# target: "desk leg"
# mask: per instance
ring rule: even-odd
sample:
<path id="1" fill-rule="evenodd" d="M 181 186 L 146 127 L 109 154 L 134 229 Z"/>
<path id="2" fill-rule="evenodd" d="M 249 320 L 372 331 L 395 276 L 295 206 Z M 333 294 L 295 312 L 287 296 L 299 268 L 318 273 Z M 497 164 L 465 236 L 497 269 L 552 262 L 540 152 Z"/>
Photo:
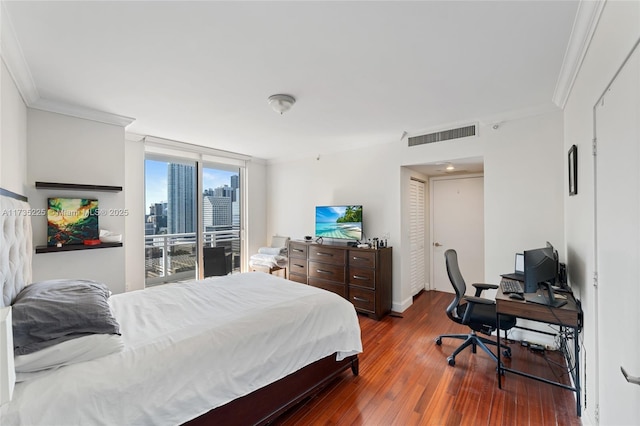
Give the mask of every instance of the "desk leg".
<path id="1" fill-rule="evenodd" d="M 502 370 L 501 357 L 501 353 L 500 322 L 500 314 L 496 312 L 497 334 L 497 361 L 498 381 L 499 389 L 502 389 L 501 384 L 501 380 L 503 372 Z"/>
<path id="2" fill-rule="evenodd" d="M 579 338 L 579 332 L 578 328 L 574 328 L 574 340 L 575 374 L 576 402 L 577 406 L 577 413 L 578 417 L 581 417 L 581 397 L 580 374 L 580 367 Z"/>

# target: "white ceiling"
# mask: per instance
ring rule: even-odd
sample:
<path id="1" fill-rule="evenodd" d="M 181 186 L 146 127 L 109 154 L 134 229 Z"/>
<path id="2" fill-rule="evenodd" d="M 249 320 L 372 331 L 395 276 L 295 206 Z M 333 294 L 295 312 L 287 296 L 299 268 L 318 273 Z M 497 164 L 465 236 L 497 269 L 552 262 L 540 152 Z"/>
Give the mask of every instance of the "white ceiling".
<path id="1" fill-rule="evenodd" d="M 577 1 L 539 1 L 307 2 L 172 2 L 168 1 L 58 2 L 3 1 L 5 18 L 9 18 L 40 101 L 66 104 L 136 118 L 126 131 L 198 144 L 268 159 L 311 155 L 398 141 L 405 130 L 411 135 L 450 123 L 499 122 L 510 115 L 555 108 L 552 100 L 578 6 Z M 292 110 L 281 116 L 270 109 L 266 98 L 277 93 L 291 94 L 298 100 Z"/>

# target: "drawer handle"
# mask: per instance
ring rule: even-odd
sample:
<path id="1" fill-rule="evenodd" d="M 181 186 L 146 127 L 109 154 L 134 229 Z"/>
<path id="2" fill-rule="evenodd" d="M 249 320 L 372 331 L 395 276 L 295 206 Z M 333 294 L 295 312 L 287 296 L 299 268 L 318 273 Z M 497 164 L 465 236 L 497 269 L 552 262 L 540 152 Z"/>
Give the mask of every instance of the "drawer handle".
<path id="1" fill-rule="evenodd" d="M 369 302 L 369 300 L 367 299 L 355 296 L 352 298 L 356 301 L 361 302 Z"/>
<path id="2" fill-rule="evenodd" d="M 356 260 L 368 260 L 368 258 L 359 257 L 357 256 L 353 256 L 353 258 L 351 259 Z"/>
<path id="3" fill-rule="evenodd" d="M 333 254 L 331 253 L 329 253 L 317 252 L 317 255 L 320 256 L 331 256 L 332 258 Z"/>
<path id="4" fill-rule="evenodd" d="M 368 280 L 368 277 L 365 276 L 353 275 L 353 278 L 357 280 Z"/>
<path id="5" fill-rule="evenodd" d="M 294 266 L 301 268 L 304 268 L 304 265 L 300 264 L 295 264 L 294 262 Z"/>
<path id="6" fill-rule="evenodd" d="M 305 250 L 301 249 L 294 248 L 293 251 L 295 252 L 299 252 L 301 253 Z"/>
<path id="7" fill-rule="evenodd" d="M 334 272 L 318 269 L 317 270 L 318 273 L 327 274 L 331 274 Z"/>

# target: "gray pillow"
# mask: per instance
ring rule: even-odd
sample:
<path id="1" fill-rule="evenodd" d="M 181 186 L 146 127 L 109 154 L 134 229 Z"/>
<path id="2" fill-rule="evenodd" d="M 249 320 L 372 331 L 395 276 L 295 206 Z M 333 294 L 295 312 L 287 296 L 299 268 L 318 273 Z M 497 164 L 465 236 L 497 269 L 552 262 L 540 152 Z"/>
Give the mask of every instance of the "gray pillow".
<path id="1" fill-rule="evenodd" d="M 49 280 L 28 285 L 18 294 L 12 305 L 12 314 L 14 349 L 15 355 L 26 355 L 68 340 L 93 334 L 119 334 L 119 325 L 113 316 L 107 301 L 110 294 L 109 290 L 103 283 L 87 280 Z"/>

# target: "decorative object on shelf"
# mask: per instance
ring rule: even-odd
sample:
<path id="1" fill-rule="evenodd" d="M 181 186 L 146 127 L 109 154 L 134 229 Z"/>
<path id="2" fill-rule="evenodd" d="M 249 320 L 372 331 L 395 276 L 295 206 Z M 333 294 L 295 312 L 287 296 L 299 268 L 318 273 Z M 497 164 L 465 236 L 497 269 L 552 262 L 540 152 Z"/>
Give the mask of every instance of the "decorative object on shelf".
<path id="1" fill-rule="evenodd" d="M 101 244 L 101 243 L 100 239 L 92 239 L 90 240 L 84 240 L 83 243 L 84 245 L 91 246 L 97 245 Z"/>
<path id="2" fill-rule="evenodd" d="M 104 243 L 118 243 L 122 241 L 122 235 L 106 230 L 100 230 L 100 233 L 99 240 Z"/>
<path id="3" fill-rule="evenodd" d="M 84 244 L 84 240 L 99 240 L 98 225 L 98 200 L 93 199 L 75 198 L 48 198 L 47 223 L 47 246 L 57 246 L 58 242 L 64 245 Z"/>
<path id="4" fill-rule="evenodd" d="M 283 94 L 276 94 L 268 97 L 268 102 L 272 109 L 282 115 L 283 113 L 288 111 L 296 102 L 295 98 L 289 95 Z"/>
<path id="5" fill-rule="evenodd" d="M 577 146 L 573 144 L 568 153 L 568 170 L 569 194 L 570 196 L 578 194 L 577 166 Z"/>

